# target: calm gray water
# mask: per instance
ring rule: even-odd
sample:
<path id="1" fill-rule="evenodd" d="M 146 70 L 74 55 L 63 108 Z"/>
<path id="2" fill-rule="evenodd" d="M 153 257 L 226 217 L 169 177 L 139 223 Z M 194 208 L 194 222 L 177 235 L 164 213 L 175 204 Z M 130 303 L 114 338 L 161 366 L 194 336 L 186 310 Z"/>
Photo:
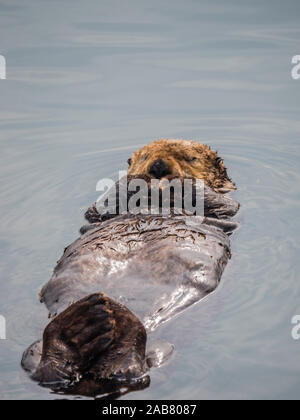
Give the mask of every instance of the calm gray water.
<path id="1" fill-rule="evenodd" d="M 155 138 L 164 137 L 195 139 L 209 144 L 221 154 L 239 190 L 232 195 L 243 204 L 237 218 L 242 226 L 232 239 L 233 257 L 225 271 L 221 286 L 214 294 L 159 330 L 157 335 L 175 345 L 175 353 L 167 365 L 151 372 L 151 386 L 146 390 L 129 394 L 126 398 L 143 399 L 164 398 L 279 399 L 300 397 L 300 341 L 292 340 L 292 316 L 300 313 L 299 243 L 300 155 L 300 81 L 291 78 L 291 58 L 300 52 L 300 4 L 299 0 L 209 1 L 142 1 L 88 0 L 84 1 L 0 0 L 0 53 L 7 59 L 7 80 L 0 80 L 0 174 L 1 231 L 0 242 L 0 313 L 7 319 L 7 340 L 0 340 L 0 399 L 58 398 L 31 381 L 19 366 L 22 352 L 31 342 L 40 337 L 47 320 L 47 311 L 38 301 L 37 292 L 50 277 L 52 270 L 64 247 L 75 239 L 83 222 L 83 211 L 97 198 L 96 183 L 100 178 L 116 176 L 118 170 L 124 168 L 131 152 Z"/>

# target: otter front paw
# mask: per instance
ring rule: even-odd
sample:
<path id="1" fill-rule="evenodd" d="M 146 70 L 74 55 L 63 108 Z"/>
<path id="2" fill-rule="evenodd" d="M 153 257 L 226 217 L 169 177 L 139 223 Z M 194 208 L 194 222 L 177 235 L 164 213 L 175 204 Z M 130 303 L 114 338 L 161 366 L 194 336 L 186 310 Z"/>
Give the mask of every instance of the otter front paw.
<path id="1" fill-rule="evenodd" d="M 43 340 L 43 348 L 41 362 L 32 378 L 42 382 L 70 381 L 78 379 L 89 367 L 92 363 L 102 352 L 106 350 L 113 340 L 114 336 L 113 330 L 115 325 L 108 299 L 102 293 L 96 293 L 82 299 L 70 306 L 50 322 L 44 331 Z"/>

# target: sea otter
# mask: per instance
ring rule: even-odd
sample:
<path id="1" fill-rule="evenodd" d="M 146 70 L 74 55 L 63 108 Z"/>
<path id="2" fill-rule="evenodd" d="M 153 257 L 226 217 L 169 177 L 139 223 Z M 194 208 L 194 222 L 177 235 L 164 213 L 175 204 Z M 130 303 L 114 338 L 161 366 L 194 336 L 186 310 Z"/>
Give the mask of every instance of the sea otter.
<path id="1" fill-rule="evenodd" d="M 40 291 L 40 300 L 45 303 L 53 319 L 44 330 L 43 340 L 32 344 L 23 356 L 22 365 L 41 384 L 63 392 L 95 396 L 105 392 L 121 395 L 121 389 L 141 389 L 149 385 L 148 370 L 155 362 L 155 352 L 146 352 L 147 333 L 154 331 L 160 324 L 169 320 L 216 289 L 230 255 L 229 237 L 239 224 L 229 220 L 238 210 L 239 204 L 225 194 L 235 188 L 220 157 L 207 146 L 193 141 L 166 139 L 153 142 L 138 151 L 129 159 L 128 180 L 143 178 L 150 187 L 151 180 L 179 179 L 183 189 L 184 179 L 191 179 L 193 183 L 193 195 L 197 194 L 195 180 L 204 180 L 204 215 L 189 217 L 184 213 L 178 215 L 175 211 L 175 198 L 173 193 L 170 214 L 148 214 L 141 211 L 137 214 L 126 214 L 103 212 L 96 205 L 90 206 L 85 215 L 90 224 L 81 228 L 81 237 L 68 247 L 59 261 L 50 280 Z"/>

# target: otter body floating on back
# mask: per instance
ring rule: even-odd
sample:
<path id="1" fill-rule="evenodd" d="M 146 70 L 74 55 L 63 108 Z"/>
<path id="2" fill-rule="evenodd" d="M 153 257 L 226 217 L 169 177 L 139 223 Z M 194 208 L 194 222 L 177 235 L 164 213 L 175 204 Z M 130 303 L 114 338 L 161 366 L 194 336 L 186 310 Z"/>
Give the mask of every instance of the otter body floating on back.
<path id="1" fill-rule="evenodd" d="M 171 215 L 102 215 L 94 205 L 86 212 L 86 217 L 91 224 L 82 230 L 83 235 L 67 248 L 57 264 L 52 277 L 40 292 L 40 298 L 46 305 L 53 319 L 44 331 L 43 342 L 34 343 L 24 354 L 22 362 L 24 368 L 30 372 L 33 378 L 43 384 L 69 392 L 88 395 L 94 395 L 104 392 L 116 392 L 125 384 L 132 389 L 143 388 L 149 384 L 149 378 L 146 374 L 152 363 L 146 355 L 146 331 L 150 332 L 214 290 L 220 282 L 222 273 L 230 256 L 229 236 L 238 224 L 229 220 L 238 210 L 239 204 L 222 193 L 235 189 L 227 174 L 222 160 L 206 146 L 189 141 L 163 140 L 154 142 L 135 153 L 129 161 L 129 179 L 143 177 L 148 182 L 153 178 L 184 178 L 203 179 L 205 183 L 204 205 L 205 217 L 190 217 Z"/>

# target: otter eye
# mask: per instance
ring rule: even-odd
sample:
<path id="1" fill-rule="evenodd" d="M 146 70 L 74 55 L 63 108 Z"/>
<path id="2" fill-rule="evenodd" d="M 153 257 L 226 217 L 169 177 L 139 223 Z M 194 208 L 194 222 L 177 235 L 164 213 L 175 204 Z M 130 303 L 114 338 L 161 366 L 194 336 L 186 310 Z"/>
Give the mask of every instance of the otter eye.
<path id="1" fill-rule="evenodd" d="M 130 166 L 132 162 L 132 160 L 130 157 L 127 161 L 128 165 Z"/>

